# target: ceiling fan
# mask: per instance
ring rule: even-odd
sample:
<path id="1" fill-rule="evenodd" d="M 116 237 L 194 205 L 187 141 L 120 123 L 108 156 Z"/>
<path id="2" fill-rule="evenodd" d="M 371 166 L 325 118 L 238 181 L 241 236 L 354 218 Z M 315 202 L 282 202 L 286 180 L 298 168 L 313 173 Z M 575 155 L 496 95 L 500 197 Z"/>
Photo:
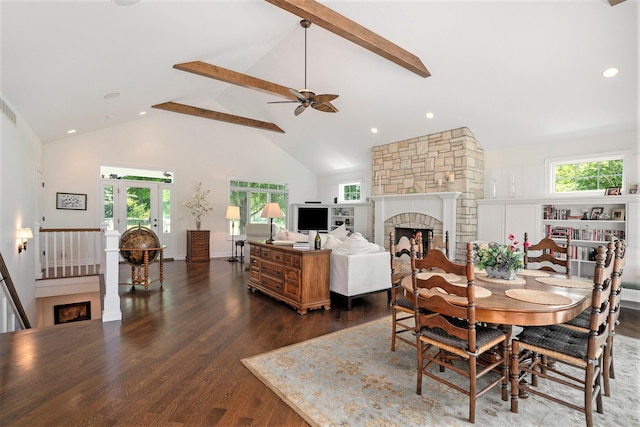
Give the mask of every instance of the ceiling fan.
<path id="1" fill-rule="evenodd" d="M 273 101 L 267 103 L 285 103 L 298 102 L 301 104 L 293 111 L 296 117 L 306 110 L 307 107 L 311 107 L 319 111 L 334 113 L 338 111 L 336 107 L 332 105 L 330 101 L 336 99 L 339 95 L 331 94 L 321 94 L 317 95 L 311 90 L 307 88 L 307 29 L 312 23 L 304 18 L 299 24 L 305 29 L 305 71 L 304 82 L 305 88 L 298 90 L 290 89 L 291 93 L 297 98 L 297 101 Z"/>

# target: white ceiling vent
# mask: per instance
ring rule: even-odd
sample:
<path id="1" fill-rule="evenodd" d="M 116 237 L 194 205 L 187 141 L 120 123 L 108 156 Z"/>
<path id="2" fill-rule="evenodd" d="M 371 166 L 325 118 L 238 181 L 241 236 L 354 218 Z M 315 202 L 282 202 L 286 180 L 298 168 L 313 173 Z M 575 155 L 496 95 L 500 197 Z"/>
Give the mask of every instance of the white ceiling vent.
<path id="1" fill-rule="evenodd" d="M 15 126 L 16 122 L 16 116 L 14 112 L 5 102 L 1 97 L 0 99 L 0 107 L 2 111 L 14 124 Z"/>

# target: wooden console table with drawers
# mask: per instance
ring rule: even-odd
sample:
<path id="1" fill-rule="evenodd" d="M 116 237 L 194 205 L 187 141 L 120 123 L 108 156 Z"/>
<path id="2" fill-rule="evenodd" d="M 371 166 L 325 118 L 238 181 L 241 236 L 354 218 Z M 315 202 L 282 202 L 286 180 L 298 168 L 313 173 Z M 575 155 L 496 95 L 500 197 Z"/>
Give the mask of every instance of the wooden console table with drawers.
<path id="1" fill-rule="evenodd" d="M 252 291 L 259 290 L 270 297 L 284 302 L 296 308 L 297 312 L 303 316 L 310 309 L 322 308 L 330 310 L 330 250 L 317 250 L 295 249 L 291 246 L 281 246 L 250 241 L 250 275 L 248 287 Z"/>

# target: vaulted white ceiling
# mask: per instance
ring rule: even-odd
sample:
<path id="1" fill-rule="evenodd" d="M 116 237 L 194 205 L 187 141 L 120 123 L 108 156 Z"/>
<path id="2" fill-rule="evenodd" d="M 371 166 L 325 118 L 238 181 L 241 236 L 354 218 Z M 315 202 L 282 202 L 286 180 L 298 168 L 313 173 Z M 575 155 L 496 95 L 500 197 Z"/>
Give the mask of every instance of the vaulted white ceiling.
<path id="1" fill-rule="evenodd" d="M 300 90 L 304 84 L 304 33 L 296 16 L 262 0 L 206 1 L 182 1 L 141 0 L 132 6 L 118 6 L 110 0 L 72 1 L 0 0 L 1 47 L 0 92 L 46 144 L 66 137 L 71 127 L 82 133 L 140 118 L 139 111 L 175 120 L 178 114 L 150 108 L 154 104 L 173 101 L 274 123 L 284 130 L 285 134 L 256 130 L 318 174 L 325 174 L 369 167 L 370 147 L 464 126 L 470 128 L 485 150 L 638 129 L 638 3 L 632 0 L 611 7 L 607 0 L 514 1 L 321 1 L 325 5 L 418 56 L 433 76 L 421 77 L 314 24 L 308 31 L 308 62 L 307 85 L 317 93 L 336 93 L 341 96 L 331 103 L 340 110 L 335 115 L 309 109 L 296 118 L 293 113 L 296 104 L 266 104 L 281 98 L 173 69 L 175 63 L 199 60 Z M 610 66 L 620 67 L 619 76 L 605 80 L 600 72 Z M 212 134 L 221 126 L 238 126 L 210 120 Z M 103 96 L 116 92 L 121 95 L 108 100 Z M 434 112 L 434 118 L 426 119 L 426 112 Z"/>

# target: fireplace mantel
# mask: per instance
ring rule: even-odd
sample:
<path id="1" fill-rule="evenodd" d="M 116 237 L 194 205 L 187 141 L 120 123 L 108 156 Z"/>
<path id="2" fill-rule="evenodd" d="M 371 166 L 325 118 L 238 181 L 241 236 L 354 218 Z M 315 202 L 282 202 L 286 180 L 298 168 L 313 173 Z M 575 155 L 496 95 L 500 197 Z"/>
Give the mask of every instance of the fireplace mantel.
<path id="1" fill-rule="evenodd" d="M 435 218 L 441 221 L 443 226 L 443 230 L 449 232 L 450 241 L 454 246 L 457 241 L 456 227 L 457 225 L 457 199 L 463 194 L 460 192 L 435 192 L 431 193 L 419 193 L 384 195 L 371 197 L 375 204 L 375 222 L 374 227 L 375 243 L 384 246 L 385 235 L 384 230 L 384 222 L 388 219 L 396 215 L 409 212 L 415 212 L 424 214 Z M 455 253 L 455 248 L 451 253 Z"/>

